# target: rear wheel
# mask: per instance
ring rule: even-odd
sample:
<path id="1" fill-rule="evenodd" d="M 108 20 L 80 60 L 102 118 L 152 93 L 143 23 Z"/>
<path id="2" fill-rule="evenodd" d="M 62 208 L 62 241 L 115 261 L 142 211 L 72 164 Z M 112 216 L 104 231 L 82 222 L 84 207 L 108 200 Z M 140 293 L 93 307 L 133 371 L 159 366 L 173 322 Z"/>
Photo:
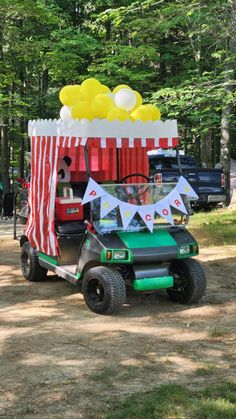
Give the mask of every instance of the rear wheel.
<path id="1" fill-rule="evenodd" d="M 37 250 L 33 249 L 29 242 L 27 241 L 22 245 L 20 259 L 21 257 L 21 268 L 23 276 L 28 280 L 34 282 L 39 281 L 45 279 L 47 274 L 47 270 L 44 268 L 40 266 L 38 259 Z"/>
<path id="2" fill-rule="evenodd" d="M 176 261 L 171 265 L 171 271 L 174 277 L 174 286 L 166 290 L 169 296 L 173 301 L 184 304 L 189 304 L 198 302 L 204 294 L 206 289 L 206 278 L 204 270 L 201 264 L 197 261 L 193 259 L 187 259 Z"/>
<path id="3" fill-rule="evenodd" d="M 90 269 L 85 275 L 82 284 L 82 289 L 85 301 L 89 308 L 96 313 L 101 314 L 107 314 L 115 312 L 120 310 L 126 299 L 126 290 L 125 283 L 121 275 L 117 270 L 101 266 Z"/>

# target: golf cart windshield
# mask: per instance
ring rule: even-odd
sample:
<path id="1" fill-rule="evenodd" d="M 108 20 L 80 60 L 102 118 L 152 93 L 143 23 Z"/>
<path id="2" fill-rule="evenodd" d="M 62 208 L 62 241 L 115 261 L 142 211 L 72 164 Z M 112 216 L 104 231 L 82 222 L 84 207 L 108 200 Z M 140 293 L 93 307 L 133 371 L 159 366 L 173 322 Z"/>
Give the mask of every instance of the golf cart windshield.
<path id="1" fill-rule="evenodd" d="M 167 196 L 174 188 L 177 185 L 173 183 L 158 185 L 154 183 L 134 183 L 130 184 L 112 184 L 102 185 L 102 188 L 110 195 L 125 203 L 127 203 L 139 206 L 155 204 L 156 203 Z M 91 210 L 93 223 L 96 230 L 100 233 L 105 233 L 123 230 L 122 218 L 120 212 L 119 205 L 102 218 L 100 217 L 101 205 L 101 199 L 96 199 L 91 202 Z M 148 228 L 138 213 L 136 212 L 125 231 L 142 231 Z M 188 221 L 188 215 L 185 215 L 176 209 L 171 207 L 171 211 L 174 225 L 186 225 Z M 170 223 L 164 218 L 155 213 L 154 224 L 154 228 L 169 227 Z M 189 201 L 186 197 L 182 197 L 187 211 L 189 206 Z"/>

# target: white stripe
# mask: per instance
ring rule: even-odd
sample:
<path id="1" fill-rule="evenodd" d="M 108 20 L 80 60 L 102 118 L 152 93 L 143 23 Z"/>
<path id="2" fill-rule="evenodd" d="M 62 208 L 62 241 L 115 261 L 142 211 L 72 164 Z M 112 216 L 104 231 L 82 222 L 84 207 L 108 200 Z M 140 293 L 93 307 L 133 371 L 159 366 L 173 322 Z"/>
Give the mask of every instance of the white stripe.
<path id="1" fill-rule="evenodd" d="M 87 138 L 85 137 L 84 136 L 81 140 L 81 141 L 80 145 L 85 146 L 87 142 Z"/>
<path id="2" fill-rule="evenodd" d="M 75 147 L 78 147 L 79 145 L 79 137 L 77 137 L 75 143 Z"/>
<path id="3" fill-rule="evenodd" d="M 116 138 L 116 146 L 117 148 L 121 148 L 122 146 L 122 139 L 120 138 Z"/>
<path id="4" fill-rule="evenodd" d="M 172 139 L 173 138 L 168 138 L 168 147 L 172 147 L 173 142 Z"/>
<path id="5" fill-rule="evenodd" d="M 106 148 L 106 138 L 101 138 L 101 148 Z"/>
<path id="6" fill-rule="evenodd" d="M 72 137 L 69 137 L 68 142 L 68 147 L 70 148 L 71 147 L 71 143 Z"/>
<path id="7" fill-rule="evenodd" d="M 160 143 L 159 138 L 155 138 L 155 139 L 154 143 L 155 147 L 159 147 Z"/>
<path id="8" fill-rule="evenodd" d="M 67 137 L 64 137 L 62 145 L 63 148 L 66 147 L 67 139 Z"/>
<path id="9" fill-rule="evenodd" d="M 129 148 L 134 148 L 134 138 L 129 138 Z"/>
<path id="10" fill-rule="evenodd" d="M 146 147 L 146 138 L 142 138 L 141 141 L 141 145 L 142 147 Z"/>

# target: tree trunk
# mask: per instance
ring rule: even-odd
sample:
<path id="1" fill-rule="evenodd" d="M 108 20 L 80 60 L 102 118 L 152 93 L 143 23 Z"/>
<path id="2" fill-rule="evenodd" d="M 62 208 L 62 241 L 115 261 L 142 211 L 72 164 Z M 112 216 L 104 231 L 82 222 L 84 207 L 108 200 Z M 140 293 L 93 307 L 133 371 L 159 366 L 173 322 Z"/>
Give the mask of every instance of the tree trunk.
<path id="1" fill-rule="evenodd" d="M 3 186 L 3 192 L 6 193 L 10 192 L 10 187 L 9 166 L 9 157 L 8 138 L 7 134 L 8 120 L 4 117 L 1 126 L 1 166 Z"/>
<path id="2" fill-rule="evenodd" d="M 212 163 L 212 144 L 211 131 L 208 132 L 201 135 L 200 151 L 201 153 L 201 161 L 202 167 L 207 168 L 207 167 L 210 168 Z"/>
<path id="3" fill-rule="evenodd" d="M 231 149 L 230 132 L 230 128 L 231 116 L 233 109 L 233 103 L 228 101 L 222 109 L 221 124 L 221 148 L 220 161 L 225 175 L 226 185 L 226 204 L 228 205 L 230 202 L 230 153 Z M 231 60 L 226 67 L 226 82 L 225 86 L 226 100 L 227 102 L 227 97 L 235 90 L 234 77 L 235 69 L 234 64 L 233 57 L 236 52 L 236 0 L 228 0 L 229 7 L 229 11 L 231 18 L 229 24 L 229 36 L 227 42 L 227 46 Z"/>

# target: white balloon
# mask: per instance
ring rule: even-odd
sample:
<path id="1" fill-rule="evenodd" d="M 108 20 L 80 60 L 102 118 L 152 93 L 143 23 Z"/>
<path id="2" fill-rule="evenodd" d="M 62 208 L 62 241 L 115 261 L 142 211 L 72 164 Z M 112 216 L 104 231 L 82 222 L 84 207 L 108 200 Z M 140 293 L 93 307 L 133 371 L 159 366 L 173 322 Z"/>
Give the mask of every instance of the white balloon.
<path id="1" fill-rule="evenodd" d="M 71 114 L 71 108 L 65 105 L 60 109 L 60 117 L 62 120 L 66 120 L 71 118 L 72 117 Z"/>
<path id="2" fill-rule="evenodd" d="M 128 111 L 132 110 L 135 107 L 136 103 L 136 95 L 132 92 L 134 91 L 125 88 L 120 90 L 115 94 L 115 96 L 114 100 L 117 107 L 120 107 Z"/>

